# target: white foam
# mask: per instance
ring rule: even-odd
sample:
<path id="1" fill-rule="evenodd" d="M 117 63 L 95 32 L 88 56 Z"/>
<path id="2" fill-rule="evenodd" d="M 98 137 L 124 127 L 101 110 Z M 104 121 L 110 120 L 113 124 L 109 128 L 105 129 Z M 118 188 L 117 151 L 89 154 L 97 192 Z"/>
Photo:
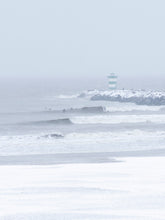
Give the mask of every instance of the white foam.
<path id="1" fill-rule="evenodd" d="M 144 113 L 142 112 L 152 112 L 150 111 L 155 112 L 162 111 L 162 107 L 158 106 L 151 106 L 141 105 L 137 105 L 133 103 L 123 103 L 113 102 L 112 104 L 112 102 L 107 106 L 105 108 L 106 112 L 122 112 L 122 113 L 126 112 L 130 112 L 130 113 L 134 111 L 138 112 L 142 114 Z M 107 103 L 105 104 L 107 105 Z"/>
<path id="2" fill-rule="evenodd" d="M 165 122 L 165 115 L 153 114 L 151 115 L 103 115 L 85 116 L 80 116 L 72 117 L 71 120 L 73 123 L 78 124 L 111 124 L 128 123 L 155 123 L 164 124 Z"/>
<path id="3" fill-rule="evenodd" d="M 78 94 L 72 95 L 64 95 L 60 94 L 62 95 L 56 96 L 56 98 L 63 99 L 73 99 L 78 97 Z"/>
<path id="4" fill-rule="evenodd" d="M 161 148 L 165 148 L 165 132 L 161 131 L 157 131 L 153 132 L 138 130 L 134 130 L 130 131 L 107 132 L 85 133 L 72 133 L 67 135 L 63 138 L 59 139 L 49 138 L 37 138 L 43 135 L 40 134 L 36 135 L 31 135 L 14 136 L 10 137 L 6 136 L 0 137 L 0 155 L 35 154 L 59 153 L 68 152 L 74 153 L 75 152 L 110 152 L 115 151 L 138 150 L 157 149 Z"/>

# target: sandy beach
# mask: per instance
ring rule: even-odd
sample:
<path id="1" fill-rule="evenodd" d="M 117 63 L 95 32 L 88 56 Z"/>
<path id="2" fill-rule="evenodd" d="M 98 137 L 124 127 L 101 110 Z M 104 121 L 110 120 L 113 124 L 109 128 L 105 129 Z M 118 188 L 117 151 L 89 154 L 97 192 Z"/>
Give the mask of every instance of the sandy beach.
<path id="1" fill-rule="evenodd" d="M 5 164 L 0 166 L 0 174 L 1 178 L 0 185 L 0 219 L 5 220 L 67 220 L 79 220 L 96 219 L 103 220 L 112 219 L 123 220 L 127 219 L 136 220 L 163 220 L 165 215 L 165 190 L 164 186 L 165 180 L 165 175 L 164 171 L 165 163 L 164 157 L 117 157 L 117 161 L 123 161 L 116 163 L 111 163 L 115 160 L 105 161 L 100 161 L 98 156 L 93 157 L 98 160 L 96 164 L 96 160 L 92 163 L 93 154 L 91 157 L 82 159 L 81 163 L 77 163 L 76 161 L 65 164 L 60 164 L 43 166 L 41 160 L 47 156 L 42 157 L 36 157 L 31 160 L 36 159 L 41 161 L 41 165 L 20 165 L 14 166 L 14 160 L 12 165 Z M 101 158 L 107 158 L 103 154 Z M 26 163 L 28 157 L 24 157 Z M 62 160 L 67 160 L 64 156 Z"/>

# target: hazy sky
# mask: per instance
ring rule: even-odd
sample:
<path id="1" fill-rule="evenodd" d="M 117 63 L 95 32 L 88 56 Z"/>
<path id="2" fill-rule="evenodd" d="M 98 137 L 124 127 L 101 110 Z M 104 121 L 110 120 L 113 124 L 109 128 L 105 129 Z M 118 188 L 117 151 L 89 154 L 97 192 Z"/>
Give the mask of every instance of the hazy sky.
<path id="1" fill-rule="evenodd" d="M 139 81 L 133 84 L 145 82 L 147 77 L 151 77 L 150 84 L 160 85 L 164 85 L 163 78 L 165 81 L 165 30 L 164 26 L 165 20 L 165 0 L 23 0 L 5 0 L 0 2 L 0 77 L 23 76 L 32 76 L 36 77 L 47 76 L 52 76 L 64 78 L 64 80 L 70 77 L 77 79 L 82 77 L 97 78 L 104 78 L 110 72 L 115 72 L 119 74 L 120 80 L 129 81 L 130 86 L 133 78 Z"/>

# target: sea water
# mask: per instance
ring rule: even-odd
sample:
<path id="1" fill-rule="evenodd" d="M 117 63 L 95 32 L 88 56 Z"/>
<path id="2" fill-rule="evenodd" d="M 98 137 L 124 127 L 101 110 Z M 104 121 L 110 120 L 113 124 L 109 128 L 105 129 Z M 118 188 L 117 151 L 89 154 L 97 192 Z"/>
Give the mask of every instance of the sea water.
<path id="1" fill-rule="evenodd" d="M 129 103 L 106 101 L 92 101 L 90 96 L 82 96 L 83 90 L 93 89 L 92 85 L 86 87 L 76 86 L 60 86 L 56 80 L 52 81 L 27 81 L 7 82 L 1 86 L 0 100 L 1 98 L 0 117 L 0 155 L 15 155 L 61 153 L 106 152 L 147 150 L 160 149 L 165 149 L 165 112 L 162 106 L 157 106 L 137 105 L 134 103 Z M 95 109 L 90 108 L 95 106 Z M 97 108 L 102 110 L 97 111 Z M 101 89 L 107 89 L 103 87 Z"/>

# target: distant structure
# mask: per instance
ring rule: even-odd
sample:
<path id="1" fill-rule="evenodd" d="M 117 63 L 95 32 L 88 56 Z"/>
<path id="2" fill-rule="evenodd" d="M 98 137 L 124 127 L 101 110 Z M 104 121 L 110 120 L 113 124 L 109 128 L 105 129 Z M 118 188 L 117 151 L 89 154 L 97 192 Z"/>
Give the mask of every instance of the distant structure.
<path id="1" fill-rule="evenodd" d="M 113 73 L 110 73 L 108 76 L 109 89 L 112 90 L 118 89 L 117 88 L 117 74 Z"/>

